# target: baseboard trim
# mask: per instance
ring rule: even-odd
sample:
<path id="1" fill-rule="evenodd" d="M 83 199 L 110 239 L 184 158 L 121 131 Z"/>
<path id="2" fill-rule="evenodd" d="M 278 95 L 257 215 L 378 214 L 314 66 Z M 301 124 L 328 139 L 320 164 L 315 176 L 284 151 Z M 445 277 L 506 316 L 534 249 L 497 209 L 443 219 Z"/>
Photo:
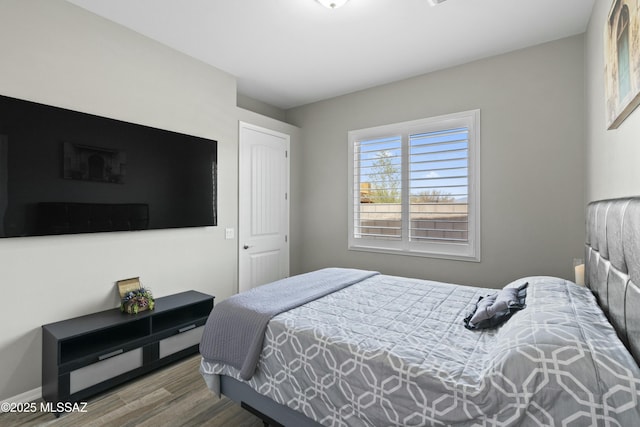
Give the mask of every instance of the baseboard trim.
<path id="1" fill-rule="evenodd" d="M 2 399 L 3 402 L 12 403 L 25 403 L 35 401 L 42 398 L 42 387 L 38 387 L 38 388 L 28 391 L 12 397 L 6 399 Z"/>

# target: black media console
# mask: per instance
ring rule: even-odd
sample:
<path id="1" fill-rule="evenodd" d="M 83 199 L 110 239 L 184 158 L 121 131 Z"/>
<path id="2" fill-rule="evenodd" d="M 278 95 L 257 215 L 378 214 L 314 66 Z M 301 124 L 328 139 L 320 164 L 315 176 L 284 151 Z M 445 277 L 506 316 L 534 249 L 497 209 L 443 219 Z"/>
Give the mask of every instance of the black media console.
<path id="1" fill-rule="evenodd" d="M 154 310 L 141 312 L 136 315 L 124 314 L 117 308 L 42 326 L 42 387 L 43 399 L 48 402 L 76 402 L 189 355 L 197 353 L 202 331 L 214 304 L 214 297 L 197 291 L 189 291 L 156 299 Z"/>

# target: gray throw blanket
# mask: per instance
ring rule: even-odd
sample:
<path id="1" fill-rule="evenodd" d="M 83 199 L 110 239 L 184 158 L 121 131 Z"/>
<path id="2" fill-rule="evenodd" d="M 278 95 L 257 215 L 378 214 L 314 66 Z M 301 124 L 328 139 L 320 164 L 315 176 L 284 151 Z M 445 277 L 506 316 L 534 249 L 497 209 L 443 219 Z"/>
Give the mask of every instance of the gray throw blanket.
<path id="1" fill-rule="evenodd" d="M 329 268 L 280 280 L 233 296 L 216 305 L 207 321 L 200 345 L 200 353 L 206 360 L 224 363 L 239 369 L 241 378 L 248 381 L 253 375 L 261 352 L 267 324 L 273 316 L 304 304 L 378 274 L 377 272 L 338 268 Z"/>

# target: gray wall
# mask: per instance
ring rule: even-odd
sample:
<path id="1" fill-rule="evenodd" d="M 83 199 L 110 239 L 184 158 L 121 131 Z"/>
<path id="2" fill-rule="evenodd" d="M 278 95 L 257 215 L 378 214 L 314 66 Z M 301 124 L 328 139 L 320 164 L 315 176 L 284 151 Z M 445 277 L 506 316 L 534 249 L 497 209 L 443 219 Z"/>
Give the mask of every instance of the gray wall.
<path id="1" fill-rule="evenodd" d="M 242 94 L 238 92 L 237 97 L 237 106 L 241 109 L 251 111 L 259 114 L 268 117 L 281 121 L 285 121 L 286 117 L 286 111 L 279 108 Z"/>
<path id="2" fill-rule="evenodd" d="M 291 178 L 302 185 L 301 199 L 292 207 L 302 219 L 300 261 L 292 264 L 292 271 L 301 272 L 327 266 L 345 266 L 375 269 L 386 273 L 494 287 L 499 287 L 523 275 L 552 275 L 571 278 L 573 257 L 582 257 L 584 213 L 584 161 L 584 38 L 580 35 L 484 60 L 293 109 L 287 111 L 287 121 L 301 127 L 302 155 L 299 173 Z M 481 108 L 481 175 L 482 261 L 478 263 L 347 251 L 347 134 L 350 130 L 468 110 Z"/>
<path id="3" fill-rule="evenodd" d="M 640 113 L 637 108 L 616 130 L 606 130 L 605 115 L 604 50 L 603 34 L 606 20 L 611 5 L 611 1 L 596 1 L 586 35 L 586 81 L 587 99 L 586 142 L 586 201 L 640 194 Z"/>
<path id="4" fill-rule="evenodd" d="M 237 119 L 235 78 L 89 13 L 62 0 L 0 1 L 0 93 L 7 95 L 218 140 L 219 227 L 89 235 L 37 237 L 0 240 L 0 282 L 3 305 L 0 311 L 0 401 L 26 392 L 28 397 L 38 393 L 41 382 L 41 325 L 116 306 L 118 302 L 115 281 L 136 276 L 158 296 L 193 289 L 212 294 L 221 300 L 237 291 L 237 263 L 236 240 L 224 240 L 224 228 L 237 226 Z"/>

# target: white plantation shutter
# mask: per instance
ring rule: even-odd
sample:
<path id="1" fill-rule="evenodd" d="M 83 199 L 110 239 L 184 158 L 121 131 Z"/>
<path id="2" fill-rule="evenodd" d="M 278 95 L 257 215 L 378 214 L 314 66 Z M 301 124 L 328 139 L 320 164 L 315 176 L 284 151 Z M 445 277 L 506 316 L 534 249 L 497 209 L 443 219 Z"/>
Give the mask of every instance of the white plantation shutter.
<path id="1" fill-rule="evenodd" d="M 349 249 L 480 261 L 479 182 L 479 110 L 349 132 L 350 197 L 349 204 Z"/>
<path id="2" fill-rule="evenodd" d="M 402 141 L 399 136 L 360 141 L 356 141 L 355 146 L 356 153 L 354 169 L 356 186 L 353 192 L 355 199 L 353 204 L 354 214 L 357 219 L 354 232 L 360 238 L 367 238 L 385 240 L 398 240 L 402 238 L 401 196 L 402 171 Z"/>
<path id="3" fill-rule="evenodd" d="M 410 239 L 416 241 L 467 242 L 468 238 L 469 156 L 469 128 L 464 127 L 411 135 L 409 137 L 409 154 L 410 176 L 409 180 L 410 208 Z"/>

